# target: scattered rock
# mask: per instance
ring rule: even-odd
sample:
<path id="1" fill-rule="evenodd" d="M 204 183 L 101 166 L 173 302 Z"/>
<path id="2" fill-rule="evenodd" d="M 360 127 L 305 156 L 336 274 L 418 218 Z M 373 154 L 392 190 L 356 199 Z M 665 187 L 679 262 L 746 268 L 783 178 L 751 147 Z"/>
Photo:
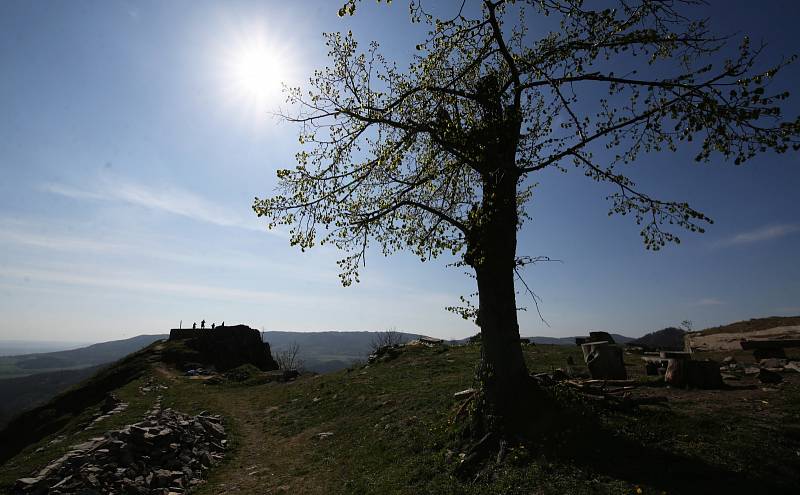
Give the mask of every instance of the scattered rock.
<path id="1" fill-rule="evenodd" d="M 286 382 L 289 381 L 293 380 L 300 376 L 300 371 L 296 369 L 287 369 L 282 371 L 282 381 Z"/>
<path id="2" fill-rule="evenodd" d="M 582 345 L 585 360 L 590 374 L 593 379 L 627 379 L 627 373 L 624 365 L 622 349 L 603 340 L 602 342 L 590 342 Z"/>
<path id="3" fill-rule="evenodd" d="M 759 365 L 761 368 L 765 368 L 773 370 L 778 370 L 782 369 L 788 363 L 788 359 L 774 358 L 766 358 L 768 359 L 763 359 L 759 361 Z"/>
<path id="4" fill-rule="evenodd" d="M 401 349 L 401 345 L 389 345 L 380 347 L 373 352 L 368 358 L 368 364 L 379 362 L 388 361 L 393 359 L 400 355 Z"/>
<path id="5" fill-rule="evenodd" d="M 146 420 L 72 446 L 71 450 L 45 467 L 34 477 L 20 478 L 15 485 L 13 494 L 89 494 L 110 493 L 147 494 L 184 493 L 188 488 L 201 483 L 204 472 L 221 460 L 227 442 L 220 417 L 202 413 L 196 416 L 189 416 L 168 408 L 162 410 L 159 398 L 153 408 L 146 413 Z"/>
<path id="6" fill-rule="evenodd" d="M 714 361 L 696 361 L 684 358 L 671 358 L 669 363 L 665 377 L 665 381 L 671 385 L 676 386 L 686 386 L 707 389 L 714 389 L 721 388 L 723 384 L 723 380 L 720 371 L 720 364 Z"/>
<path id="7" fill-rule="evenodd" d="M 800 362 L 794 361 L 790 361 L 792 362 L 788 362 L 784 367 L 784 370 L 792 370 L 798 372 L 800 372 Z"/>
<path id="8" fill-rule="evenodd" d="M 769 348 L 757 348 L 753 351 L 753 355 L 756 360 L 760 360 L 772 358 L 780 358 L 778 359 L 786 358 L 785 350 L 781 347 Z"/>
<path id="9" fill-rule="evenodd" d="M 724 365 L 728 365 L 736 363 L 736 361 L 734 357 L 732 356 L 726 356 L 722 361 L 722 362 Z"/>
<path id="10" fill-rule="evenodd" d="M 334 433 L 332 432 L 322 432 L 315 435 L 315 436 L 318 440 L 322 440 L 334 435 Z"/>
<path id="11" fill-rule="evenodd" d="M 103 405 L 101 407 L 101 412 L 108 413 L 116 408 L 122 401 L 113 393 L 108 393 L 105 398 Z"/>

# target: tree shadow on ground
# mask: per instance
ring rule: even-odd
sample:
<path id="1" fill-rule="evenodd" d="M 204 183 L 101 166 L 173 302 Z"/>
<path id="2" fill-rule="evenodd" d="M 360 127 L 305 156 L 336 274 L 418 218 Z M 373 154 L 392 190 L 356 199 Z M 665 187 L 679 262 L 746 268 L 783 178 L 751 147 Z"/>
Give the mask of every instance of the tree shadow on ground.
<path id="1" fill-rule="evenodd" d="M 760 471 L 759 459 L 754 459 L 753 471 L 745 473 L 735 471 L 697 456 L 689 456 L 669 451 L 656 444 L 649 444 L 627 436 L 595 421 L 584 417 L 540 446 L 539 451 L 552 461 L 561 461 L 593 474 L 626 481 L 633 484 L 656 487 L 661 491 L 672 494 L 751 493 L 791 493 L 798 485 L 798 475 L 790 469 L 784 473 Z"/>

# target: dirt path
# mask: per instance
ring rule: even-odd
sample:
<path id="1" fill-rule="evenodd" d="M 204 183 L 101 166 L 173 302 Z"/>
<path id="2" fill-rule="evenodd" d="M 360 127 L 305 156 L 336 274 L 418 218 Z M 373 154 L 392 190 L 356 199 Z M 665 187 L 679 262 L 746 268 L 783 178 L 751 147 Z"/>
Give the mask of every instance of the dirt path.
<path id="1" fill-rule="evenodd" d="M 253 390 L 246 388 L 235 390 L 228 390 L 219 396 L 217 405 L 227 419 L 234 444 L 231 454 L 226 461 L 212 472 L 207 486 L 199 491 L 200 495 L 238 493 L 245 494 L 302 493 L 325 493 L 305 471 L 303 459 L 311 447 L 310 433 L 304 433 L 288 438 L 270 432 L 270 417 L 264 409 L 255 405 L 252 399 Z"/>

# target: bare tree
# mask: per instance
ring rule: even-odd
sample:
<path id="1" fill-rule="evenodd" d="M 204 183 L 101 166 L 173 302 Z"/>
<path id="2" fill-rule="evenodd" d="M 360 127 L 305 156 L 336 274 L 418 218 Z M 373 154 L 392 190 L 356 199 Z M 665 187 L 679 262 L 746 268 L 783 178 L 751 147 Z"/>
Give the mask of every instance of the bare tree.
<path id="1" fill-rule="evenodd" d="M 288 349 L 282 350 L 276 353 L 274 358 L 279 367 L 279 369 L 284 371 L 291 370 L 302 370 L 305 362 L 299 357 L 300 347 L 295 341 L 288 347 Z"/>

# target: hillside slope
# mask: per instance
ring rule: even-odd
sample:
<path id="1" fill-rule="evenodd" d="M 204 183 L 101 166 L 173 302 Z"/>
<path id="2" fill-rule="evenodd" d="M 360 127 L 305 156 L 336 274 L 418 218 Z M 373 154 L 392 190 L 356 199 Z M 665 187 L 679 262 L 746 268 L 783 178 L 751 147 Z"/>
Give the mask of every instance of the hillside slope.
<path id="1" fill-rule="evenodd" d="M 161 334 L 157 335 L 141 335 L 131 338 L 94 344 L 76 349 L 52 352 L 0 357 L 0 378 L 31 375 L 39 373 L 71 369 L 78 369 L 110 363 L 120 359 L 149 345 L 158 340 L 165 339 L 167 335 Z"/>
<path id="2" fill-rule="evenodd" d="M 159 342 L 126 357 L 110 366 L 104 368 L 81 383 L 43 404 L 12 419 L 0 433 L 0 463 L 4 462 L 15 455 L 22 449 L 62 429 L 77 417 L 81 416 L 85 411 L 103 400 L 108 393 L 122 387 L 151 370 L 154 364 L 162 360 L 159 351 Z"/>
<path id="3" fill-rule="evenodd" d="M 800 449 L 800 374 L 788 375 L 779 395 L 743 381 L 742 386 L 718 392 L 639 387 L 635 394 L 669 394 L 669 405 L 614 412 L 572 399 L 562 404 L 572 426 L 550 433 L 542 442 L 510 444 L 505 462 L 490 475 L 462 478 L 453 474 L 461 459 L 457 413 L 462 405 L 452 394 L 471 386 L 479 345 L 434 348 L 408 347 L 394 360 L 324 375 L 309 375 L 288 383 L 267 383 L 256 374 L 242 382 L 202 380 L 183 376 L 162 362 L 184 351 L 171 342 L 154 346 L 119 364 L 139 370 L 115 392 L 130 408 L 86 430 L 97 413 L 97 403 L 86 402 L 84 409 L 70 416 L 59 428 L 28 446 L 0 468 L 0 491 L 9 488 L 15 478 L 29 475 L 65 450 L 65 445 L 86 440 L 102 431 L 137 421 L 155 399 L 142 391 L 158 387 L 164 405 L 192 415 L 204 410 L 222 415 L 234 446 L 196 493 L 415 494 L 635 493 L 638 488 L 644 493 L 790 493 L 800 479 L 800 461 L 794 453 Z M 582 360 L 578 347 L 536 345 L 523 348 L 532 371 L 547 371 L 563 365 L 570 356 L 576 363 Z M 644 381 L 639 357 L 627 356 L 629 373 Z M 108 379 L 100 377 L 91 383 L 108 383 Z M 744 352 L 736 357 L 743 363 L 748 358 Z"/>
<path id="4" fill-rule="evenodd" d="M 65 370 L 0 380 L 0 430 L 4 427 L 10 418 L 23 411 L 34 407 L 46 401 L 75 384 L 93 375 L 98 371 L 100 367 L 89 367 L 76 370 Z"/>
<path id="5" fill-rule="evenodd" d="M 746 320 L 686 334 L 687 345 L 693 350 L 708 351 L 725 351 L 741 349 L 740 340 L 745 339 L 752 339 L 756 340 L 767 339 L 800 339 L 800 317 L 769 317 Z"/>
<path id="6" fill-rule="evenodd" d="M 741 321 L 725 325 L 715 327 L 711 327 L 697 332 L 702 335 L 710 335 L 722 333 L 746 333 L 770 329 L 775 327 L 792 326 L 796 326 L 800 325 L 800 316 L 785 317 L 771 316 L 772 317 L 757 318 Z"/>

